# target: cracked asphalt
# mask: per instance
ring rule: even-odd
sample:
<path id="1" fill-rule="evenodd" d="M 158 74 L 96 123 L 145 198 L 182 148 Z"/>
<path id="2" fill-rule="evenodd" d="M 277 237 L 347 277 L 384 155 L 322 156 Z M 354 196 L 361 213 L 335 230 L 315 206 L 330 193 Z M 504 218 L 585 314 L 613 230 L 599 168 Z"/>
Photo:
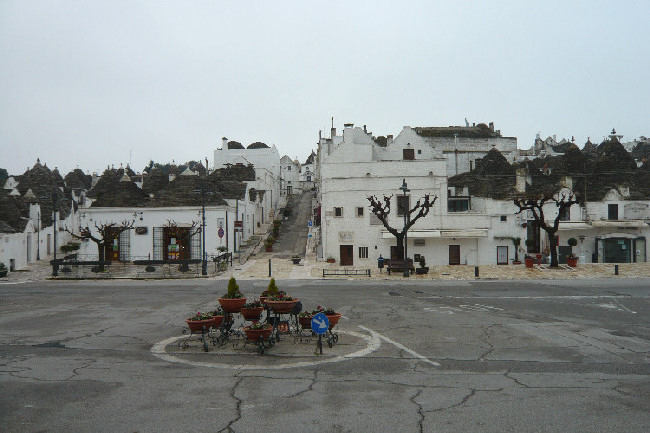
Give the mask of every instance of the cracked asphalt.
<path id="1" fill-rule="evenodd" d="M 227 355 L 211 345 L 209 353 L 201 352 L 199 341 L 193 341 L 187 357 L 209 363 L 254 364 L 254 368 L 217 368 L 168 361 L 151 352 L 156 343 L 181 336 L 185 318 L 196 311 L 214 308 L 227 283 L 221 280 L 143 281 L 50 281 L 0 286 L 0 431 L 5 432 L 355 432 L 378 431 L 423 432 L 650 432 L 650 279 L 609 280 L 497 281 L 357 281 L 277 280 L 280 288 L 301 299 L 305 310 L 320 305 L 332 306 L 344 315 L 338 325 L 342 331 L 365 334 L 380 343 L 362 356 L 326 363 L 274 369 L 264 367 L 305 360 L 304 346 L 296 345 L 288 336 L 260 357 L 252 347 L 229 347 Z M 253 298 L 269 284 L 265 280 L 240 281 L 240 290 Z M 360 342 L 341 332 L 338 346 L 323 349 L 326 357 Z M 169 345 L 168 352 L 181 350 Z"/>

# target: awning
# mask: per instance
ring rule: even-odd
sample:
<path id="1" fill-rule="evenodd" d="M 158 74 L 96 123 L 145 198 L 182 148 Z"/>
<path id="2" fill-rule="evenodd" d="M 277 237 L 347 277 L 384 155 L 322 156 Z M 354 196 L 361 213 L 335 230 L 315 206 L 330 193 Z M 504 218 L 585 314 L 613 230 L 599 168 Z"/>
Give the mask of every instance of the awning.
<path id="1" fill-rule="evenodd" d="M 457 230 L 441 230 L 441 237 L 446 238 L 470 238 L 487 237 L 488 229 L 459 229 Z"/>
<path id="2" fill-rule="evenodd" d="M 559 230 L 578 230 L 591 229 L 592 227 L 591 225 L 585 222 L 570 222 L 560 221 L 559 228 Z"/>
<path id="3" fill-rule="evenodd" d="M 592 224 L 593 227 L 604 227 L 609 228 L 614 227 L 623 229 L 630 228 L 645 228 L 649 226 L 645 222 L 638 220 L 626 221 L 604 220 L 599 221 L 593 221 Z"/>
<path id="4" fill-rule="evenodd" d="M 411 239 L 418 238 L 441 238 L 440 230 L 408 230 L 407 237 Z M 391 233 L 386 231 L 382 231 L 382 239 L 390 239 L 395 237 Z"/>

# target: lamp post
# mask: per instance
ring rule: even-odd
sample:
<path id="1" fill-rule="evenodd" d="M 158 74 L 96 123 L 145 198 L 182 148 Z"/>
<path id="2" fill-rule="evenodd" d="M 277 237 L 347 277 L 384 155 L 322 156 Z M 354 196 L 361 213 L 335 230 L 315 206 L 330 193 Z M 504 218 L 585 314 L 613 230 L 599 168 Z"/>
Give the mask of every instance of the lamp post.
<path id="1" fill-rule="evenodd" d="M 202 181 L 199 189 L 192 190 L 195 193 L 201 193 L 201 204 L 202 208 L 201 212 L 202 216 L 202 225 L 201 229 L 202 233 L 202 261 L 201 272 L 203 276 L 207 276 L 207 261 L 206 257 L 205 236 L 206 217 L 205 214 L 205 198 L 206 192 L 205 187 L 205 183 L 206 182 Z"/>
<path id="2" fill-rule="evenodd" d="M 58 274 L 57 251 L 57 212 L 58 196 L 57 192 L 53 192 L 52 195 L 53 206 L 54 216 L 53 218 L 54 246 L 53 269 L 52 276 L 56 277 Z"/>
<path id="3" fill-rule="evenodd" d="M 408 217 L 408 215 L 407 194 L 410 191 L 407 186 L 404 178 L 403 183 L 399 189 L 403 192 L 404 199 L 402 204 L 404 209 L 402 209 L 404 218 L 404 260 L 407 261 L 407 233 L 406 229 Z M 410 270 L 405 267 L 403 274 L 404 277 L 408 277 Z"/>

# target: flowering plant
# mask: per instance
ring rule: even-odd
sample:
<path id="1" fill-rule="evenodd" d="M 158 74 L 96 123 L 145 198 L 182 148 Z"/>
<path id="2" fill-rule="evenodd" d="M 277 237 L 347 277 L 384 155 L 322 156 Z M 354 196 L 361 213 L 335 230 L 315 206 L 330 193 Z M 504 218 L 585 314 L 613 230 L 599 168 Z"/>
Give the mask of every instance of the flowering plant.
<path id="1" fill-rule="evenodd" d="M 257 330 L 268 329 L 272 328 L 272 325 L 270 323 L 262 322 L 264 323 L 256 322 L 255 322 L 250 325 L 246 328 L 253 330 Z"/>
<path id="2" fill-rule="evenodd" d="M 197 312 L 197 314 L 193 316 L 188 319 L 190 321 L 195 321 L 208 320 L 213 318 L 214 316 L 213 312 L 209 312 L 205 313 Z"/>
<path id="3" fill-rule="evenodd" d="M 242 308 L 248 309 L 252 309 L 262 307 L 262 305 L 260 301 L 258 300 L 254 300 L 254 301 L 244 304 Z"/>
<path id="4" fill-rule="evenodd" d="M 274 301 L 292 301 L 293 299 L 292 297 L 287 295 L 285 291 L 279 291 L 277 294 L 273 295 L 269 298 L 269 300 Z"/>
<path id="5" fill-rule="evenodd" d="M 313 309 L 312 315 L 318 314 L 319 313 L 323 313 L 326 315 L 332 315 L 337 314 L 333 308 L 325 307 L 318 305 L 314 311 Z"/>
<path id="6" fill-rule="evenodd" d="M 314 315 L 313 312 L 309 311 L 303 311 L 298 314 L 298 317 L 312 317 Z"/>

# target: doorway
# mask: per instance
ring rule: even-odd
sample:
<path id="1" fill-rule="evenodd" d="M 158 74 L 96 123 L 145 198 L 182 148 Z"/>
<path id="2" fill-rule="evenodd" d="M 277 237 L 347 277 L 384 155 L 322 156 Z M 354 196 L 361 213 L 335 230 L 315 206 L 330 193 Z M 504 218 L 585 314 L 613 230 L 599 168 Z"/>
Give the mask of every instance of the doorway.
<path id="1" fill-rule="evenodd" d="M 163 227 L 164 260 L 178 260 L 189 259 L 190 247 L 190 229 L 186 227 Z"/>
<path id="2" fill-rule="evenodd" d="M 351 245 L 340 245 L 340 264 L 343 266 L 352 266 L 353 264 L 353 246 Z"/>
<path id="3" fill-rule="evenodd" d="M 449 245 L 449 265 L 460 265 L 460 245 Z"/>
<path id="4" fill-rule="evenodd" d="M 508 246 L 497 246 L 497 265 L 507 265 L 508 263 Z"/>

